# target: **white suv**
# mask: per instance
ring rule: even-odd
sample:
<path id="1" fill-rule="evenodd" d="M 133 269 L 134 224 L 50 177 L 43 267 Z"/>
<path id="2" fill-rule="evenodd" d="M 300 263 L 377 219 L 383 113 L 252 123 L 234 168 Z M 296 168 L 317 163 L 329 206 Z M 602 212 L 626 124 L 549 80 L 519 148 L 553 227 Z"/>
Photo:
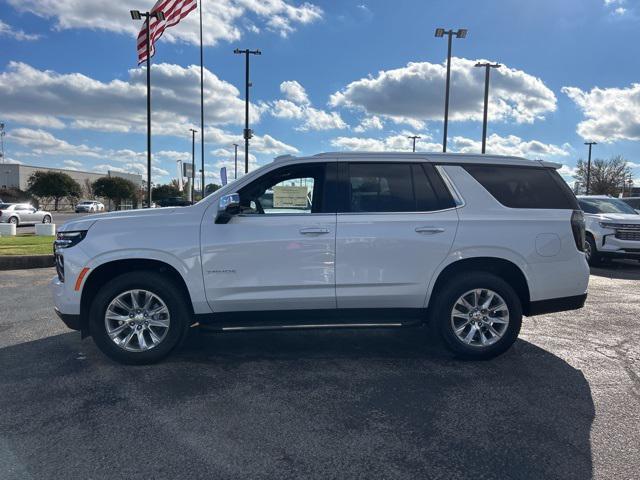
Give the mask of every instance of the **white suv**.
<path id="1" fill-rule="evenodd" d="M 510 157 L 470 155 L 402 153 L 325 153 L 305 158 L 281 157 L 223 188 L 191 207 L 128 211 L 88 216 L 63 225 L 55 245 L 57 276 L 51 283 L 58 315 L 71 328 L 91 336 L 105 354 L 123 363 L 148 363 L 160 360 L 181 343 L 191 325 L 198 323 L 222 330 L 312 328 L 401 327 L 431 324 L 457 356 L 476 359 L 493 357 L 507 350 L 518 337 L 522 316 L 581 308 L 585 301 L 589 274 L 584 252 L 584 221 L 573 194 L 555 170 L 559 165 Z"/>
<path id="2" fill-rule="evenodd" d="M 585 212 L 586 234 L 586 242 L 585 246 L 587 261 L 594 266 L 600 264 L 603 259 L 621 258 L 640 259 L 640 215 L 629 205 L 620 199 L 604 196 L 578 196 L 579 207 Z"/>

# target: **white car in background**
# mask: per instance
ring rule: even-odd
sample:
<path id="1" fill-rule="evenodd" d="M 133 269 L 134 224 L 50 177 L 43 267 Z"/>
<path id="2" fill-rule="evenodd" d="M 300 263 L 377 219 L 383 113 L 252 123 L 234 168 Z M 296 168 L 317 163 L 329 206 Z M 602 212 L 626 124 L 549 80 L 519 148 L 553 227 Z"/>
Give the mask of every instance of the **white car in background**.
<path id="1" fill-rule="evenodd" d="M 102 212 L 105 210 L 105 206 L 101 202 L 95 201 L 82 201 L 76 205 L 75 210 L 76 213 L 91 213 Z"/>
<path id="2" fill-rule="evenodd" d="M 585 215 L 586 235 L 585 254 L 590 265 L 599 265 L 604 259 L 621 258 L 640 259 L 640 215 L 631 206 L 619 199 L 606 196 L 578 196 L 578 202 Z"/>

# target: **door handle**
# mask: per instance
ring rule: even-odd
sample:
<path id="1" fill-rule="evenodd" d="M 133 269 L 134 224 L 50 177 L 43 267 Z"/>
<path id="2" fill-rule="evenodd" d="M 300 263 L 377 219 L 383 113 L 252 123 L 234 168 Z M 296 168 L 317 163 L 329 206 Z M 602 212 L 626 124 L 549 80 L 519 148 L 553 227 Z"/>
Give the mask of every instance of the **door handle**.
<path id="1" fill-rule="evenodd" d="M 310 227 L 308 228 L 303 228 L 299 230 L 299 233 L 305 235 L 313 235 L 326 234 L 330 233 L 329 229 L 325 228 L 314 227 Z"/>
<path id="2" fill-rule="evenodd" d="M 439 233 L 442 233 L 446 230 L 443 228 L 427 226 L 426 226 L 424 227 L 417 227 L 415 230 L 416 233 L 431 235 Z"/>

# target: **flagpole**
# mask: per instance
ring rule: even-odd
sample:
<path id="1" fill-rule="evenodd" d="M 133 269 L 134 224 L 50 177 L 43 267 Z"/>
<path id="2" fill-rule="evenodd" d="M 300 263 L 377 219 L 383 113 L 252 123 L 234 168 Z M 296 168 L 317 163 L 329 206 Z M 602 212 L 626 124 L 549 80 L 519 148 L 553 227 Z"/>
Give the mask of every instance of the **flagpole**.
<path id="1" fill-rule="evenodd" d="M 202 198 L 205 198 L 205 153 L 204 132 L 205 128 L 204 123 L 204 94 L 203 59 L 203 19 L 202 21 L 203 0 L 200 0 L 200 6 L 199 10 L 200 18 L 200 58 L 201 102 L 201 174 Z"/>
<path id="2" fill-rule="evenodd" d="M 151 65 L 150 60 L 151 56 L 150 47 L 150 23 L 151 15 L 147 16 L 146 41 L 146 45 L 147 57 L 146 62 L 147 98 L 147 208 L 151 208 Z"/>

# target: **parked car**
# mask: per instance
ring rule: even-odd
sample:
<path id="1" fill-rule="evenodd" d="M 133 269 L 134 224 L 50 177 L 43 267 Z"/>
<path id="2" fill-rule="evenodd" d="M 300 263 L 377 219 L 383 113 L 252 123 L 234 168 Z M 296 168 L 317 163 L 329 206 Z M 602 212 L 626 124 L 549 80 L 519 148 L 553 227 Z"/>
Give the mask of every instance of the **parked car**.
<path id="1" fill-rule="evenodd" d="M 51 223 L 53 218 L 51 213 L 34 207 L 31 205 L 26 203 L 14 204 L 2 203 L 0 206 L 0 223 L 12 223 L 18 226 L 29 225 L 33 225 L 37 223 Z"/>
<path id="2" fill-rule="evenodd" d="M 620 199 L 604 196 L 578 196 L 579 205 L 585 214 L 586 230 L 586 256 L 590 265 L 599 265 L 604 259 L 621 258 L 640 259 L 640 215 L 630 206 Z"/>
<path id="3" fill-rule="evenodd" d="M 619 200 L 621 200 L 630 206 L 638 213 L 640 213 L 640 197 L 624 197 Z"/>
<path id="4" fill-rule="evenodd" d="M 109 213 L 70 221 L 61 227 L 55 246 L 57 276 L 50 282 L 57 313 L 68 326 L 90 336 L 107 356 L 124 363 L 151 363 L 166 357 L 185 338 L 190 326 L 198 322 L 223 331 L 271 329 L 405 327 L 430 324 L 453 353 L 463 358 L 487 359 L 505 352 L 518 337 L 522 317 L 581 308 L 586 300 L 589 271 L 584 252 L 584 218 L 573 193 L 557 173 L 558 164 L 487 155 L 384 153 L 327 153 L 304 158 L 284 157 L 257 169 L 189 207 Z M 309 189 L 286 190 L 292 183 Z M 268 213 L 262 200 L 271 201 Z"/>
<path id="5" fill-rule="evenodd" d="M 102 212 L 106 209 L 103 203 L 96 201 L 86 200 L 88 201 L 82 201 L 77 204 L 75 208 L 75 213 L 87 213 Z"/>

